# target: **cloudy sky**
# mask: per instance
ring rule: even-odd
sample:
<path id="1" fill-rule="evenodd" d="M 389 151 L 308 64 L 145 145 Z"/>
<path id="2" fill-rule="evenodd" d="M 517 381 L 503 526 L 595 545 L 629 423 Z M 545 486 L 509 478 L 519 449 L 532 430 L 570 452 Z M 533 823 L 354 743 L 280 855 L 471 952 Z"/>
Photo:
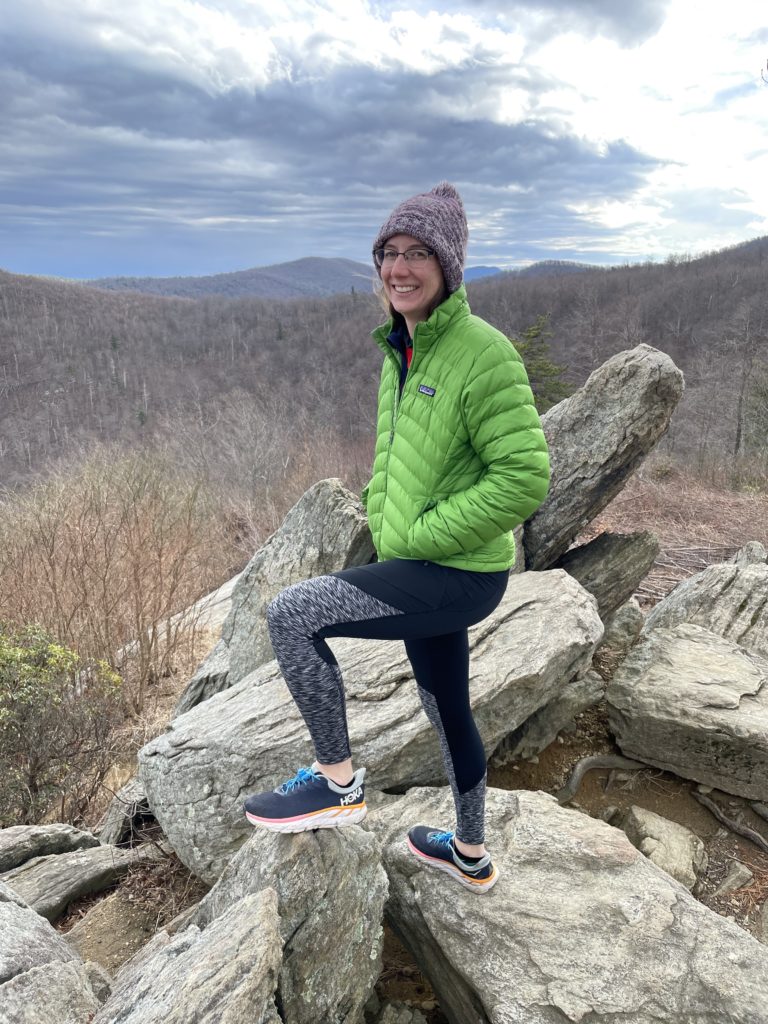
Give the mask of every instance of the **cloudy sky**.
<path id="1" fill-rule="evenodd" d="M 471 221 L 469 263 L 519 266 L 544 257 L 611 263 L 702 252 L 768 233 L 768 86 L 760 77 L 768 59 L 768 6 L 764 0 L 536 0 L 409 0 L 81 0 L 5 2 L 0 20 L 0 267 L 14 272 L 68 276 L 208 274 L 320 254 L 366 260 L 375 231 L 396 202 L 445 178 L 458 185 Z"/>

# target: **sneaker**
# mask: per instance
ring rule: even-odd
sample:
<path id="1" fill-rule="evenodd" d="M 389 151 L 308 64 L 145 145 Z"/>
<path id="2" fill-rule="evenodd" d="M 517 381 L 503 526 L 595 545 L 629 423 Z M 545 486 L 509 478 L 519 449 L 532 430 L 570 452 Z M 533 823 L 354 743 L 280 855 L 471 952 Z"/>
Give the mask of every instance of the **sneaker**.
<path id="1" fill-rule="evenodd" d="M 449 874 L 467 888 L 478 893 L 486 892 L 492 888 L 499 876 L 498 872 L 491 862 L 490 855 L 486 853 L 480 860 L 471 864 L 464 860 L 457 851 L 454 842 L 454 833 L 417 825 L 408 832 L 407 843 L 410 851 L 418 858 L 427 864 Z"/>
<path id="2" fill-rule="evenodd" d="M 339 786 L 313 766 L 308 768 L 300 768 L 295 776 L 282 784 L 272 791 L 249 796 L 244 803 L 246 817 L 253 824 L 276 832 L 295 833 L 321 828 L 329 828 L 356 824 L 365 818 L 367 811 L 364 795 L 364 782 L 365 768 L 358 769 L 348 787 Z"/>

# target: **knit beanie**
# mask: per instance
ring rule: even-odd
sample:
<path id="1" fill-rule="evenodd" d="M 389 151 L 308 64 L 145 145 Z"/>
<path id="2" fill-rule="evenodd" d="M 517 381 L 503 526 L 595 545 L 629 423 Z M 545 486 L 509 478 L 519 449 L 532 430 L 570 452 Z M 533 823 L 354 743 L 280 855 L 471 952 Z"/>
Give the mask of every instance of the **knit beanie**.
<path id="1" fill-rule="evenodd" d="M 467 220 L 462 200 L 454 186 L 447 182 L 441 182 L 430 191 L 405 200 L 394 209 L 379 231 L 373 246 L 373 250 L 380 248 L 392 237 L 398 234 L 407 234 L 419 240 L 435 252 L 440 264 L 448 293 L 452 293 L 458 289 L 462 282 L 468 235 Z"/>

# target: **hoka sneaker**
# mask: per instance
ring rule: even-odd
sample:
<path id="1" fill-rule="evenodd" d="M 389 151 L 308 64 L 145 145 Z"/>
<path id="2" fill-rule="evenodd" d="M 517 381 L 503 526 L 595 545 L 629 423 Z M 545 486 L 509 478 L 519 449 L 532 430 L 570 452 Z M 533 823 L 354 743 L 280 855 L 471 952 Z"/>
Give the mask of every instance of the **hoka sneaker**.
<path id="1" fill-rule="evenodd" d="M 454 833 L 417 825 L 409 831 L 407 841 L 410 851 L 418 858 L 427 864 L 449 874 L 467 888 L 478 893 L 486 892 L 492 888 L 499 876 L 488 853 L 474 863 L 466 862 L 457 851 L 454 842 Z"/>
<path id="2" fill-rule="evenodd" d="M 329 828 L 350 825 L 362 821 L 368 813 L 364 796 L 364 782 L 365 768 L 358 769 L 348 787 L 339 786 L 324 775 L 314 766 L 307 768 L 300 768 L 296 775 L 272 791 L 249 796 L 245 801 L 244 806 L 247 819 L 253 824 L 276 832 L 295 833 L 321 828 Z"/>

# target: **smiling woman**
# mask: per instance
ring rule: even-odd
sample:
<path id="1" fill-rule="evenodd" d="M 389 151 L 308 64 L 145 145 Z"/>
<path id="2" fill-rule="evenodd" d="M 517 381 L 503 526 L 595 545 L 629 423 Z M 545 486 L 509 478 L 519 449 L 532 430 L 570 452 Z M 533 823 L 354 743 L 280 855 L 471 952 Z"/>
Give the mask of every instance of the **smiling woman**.
<path id="1" fill-rule="evenodd" d="M 412 197 L 395 208 L 377 234 L 372 251 L 391 319 L 373 334 L 384 354 L 373 475 L 362 495 L 379 561 L 295 584 L 282 591 L 268 608 L 270 638 L 284 678 L 312 736 L 317 760 L 271 792 L 252 795 L 245 802 L 246 817 L 255 825 L 286 833 L 356 824 L 365 817 L 364 768 L 353 769 L 341 673 L 326 638 L 343 636 L 403 640 L 423 707 L 437 734 L 456 809 L 456 831 L 417 824 L 408 833 L 408 849 L 425 864 L 445 872 L 473 893 L 490 891 L 499 875 L 484 844 L 485 753 L 470 704 L 468 627 L 487 617 L 502 600 L 516 552 L 511 531 L 533 513 L 546 495 L 549 475 L 547 449 L 522 360 L 507 338 L 470 312 L 462 280 L 468 233 L 464 204 L 454 186 L 444 182 L 427 193 Z"/>

